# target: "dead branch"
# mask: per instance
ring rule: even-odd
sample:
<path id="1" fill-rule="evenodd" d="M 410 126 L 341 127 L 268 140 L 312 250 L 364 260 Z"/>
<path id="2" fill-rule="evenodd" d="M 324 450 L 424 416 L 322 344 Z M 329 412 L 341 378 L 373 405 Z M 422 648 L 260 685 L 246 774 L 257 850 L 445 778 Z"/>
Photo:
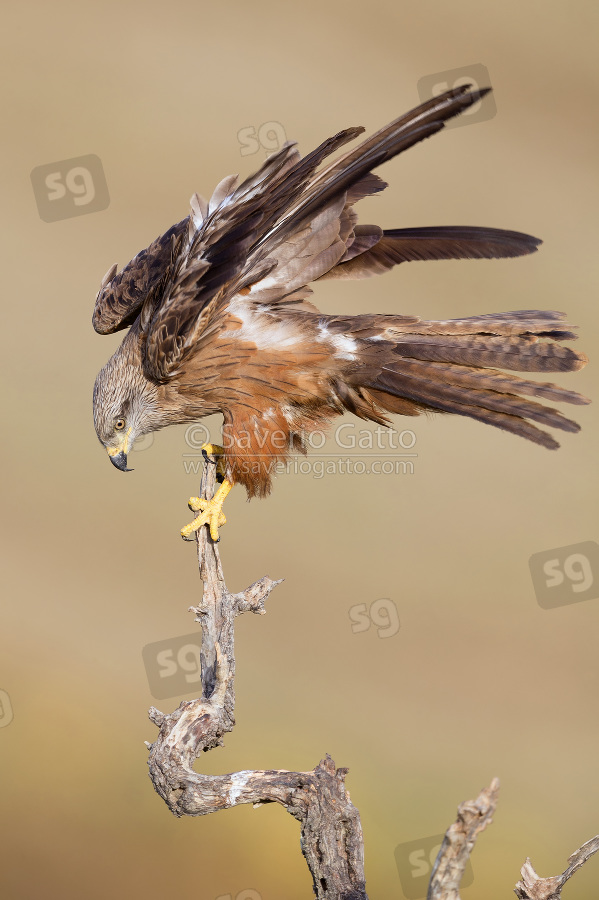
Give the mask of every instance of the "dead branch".
<path id="1" fill-rule="evenodd" d="M 148 745 L 150 775 L 155 788 L 173 814 L 180 817 L 205 815 L 241 804 L 278 803 L 301 823 L 301 848 L 312 875 L 316 900 L 366 900 L 362 830 L 359 816 L 344 785 L 348 769 L 337 768 L 328 754 L 312 771 L 258 770 L 211 776 L 195 772 L 192 766 L 201 753 L 223 745 L 223 736 L 234 728 L 235 695 L 234 618 L 245 612 L 265 614 L 265 603 L 277 582 L 266 576 L 240 593 L 231 594 L 226 587 L 218 550 L 204 526 L 197 534 L 198 559 L 204 594 L 199 605 L 191 608 L 202 629 L 201 664 L 202 695 L 196 700 L 182 702 L 175 711 L 167 715 L 152 707 L 148 714 L 159 729 L 157 740 Z M 447 831 L 432 872 L 427 900 L 459 900 L 459 886 L 478 835 L 491 823 L 496 806 L 499 783 L 496 778 L 475 800 L 460 804 L 456 821 Z M 582 846 L 569 859 L 570 864 L 562 875 L 544 879 L 538 877 L 527 858 L 514 892 L 520 900 L 561 900 L 561 887 L 599 848 L 599 835 Z M 207 456 L 201 483 L 201 496 L 210 499 L 215 492 L 216 460 Z"/>
<path id="2" fill-rule="evenodd" d="M 482 790 L 476 800 L 463 802 L 458 808 L 457 820 L 447 830 L 433 869 L 426 900 L 460 900 L 459 889 L 463 874 L 479 833 L 490 824 L 497 804 L 499 781 L 495 777 L 488 788 Z"/>
<path id="3" fill-rule="evenodd" d="M 570 877 L 595 853 L 599 850 L 599 834 L 584 844 L 568 858 L 569 865 L 561 875 L 547 878 L 540 878 L 532 867 L 531 860 L 527 858 L 521 870 L 522 880 L 518 882 L 515 888 L 515 893 L 519 900 L 561 900 L 561 890 Z"/>
<path id="4" fill-rule="evenodd" d="M 234 618 L 244 612 L 264 613 L 266 600 L 279 582 L 265 577 L 240 593 L 232 594 L 226 588 L 219 553 L 206 528 L 201 528 L 197 536 L 199 568 L 204 587 L 201 603 L 193 610 L 202 630 L 201 663 L 202 694 L 198 699 L 182 702 L 174 712 L 165 714 L 152 707 L 148 714 L 159 729 L 158 738 L 149 747 L 149 770 L 155 789 L 176 816 L 200 816 L 241 804 L 279 803 L 300 822 L 302 851 L 312 874 L 315 896 L 321 900 L 368 900 L 365 891 L 362 830 L 358 811 L 352 804 L 344 783 L 348 769 L 337 769 L 328 754 L 311 772 L 291 772 L 284 770 L 244 771 L 216 776 L 202 775 L 193 770 L 193 764 L 200 754 L 222 744 L 223 735 L 233 729 L 235 696 Z M 208 456 L 202 479 L 201 496 L 210 499 L 215 492 L 216 461 Z"/>
<path id="5" fill-rule="evenodd" d="M 433 868 L 426 900 L 460 900 L 459 888 L 469 858 L 479 834 L 490 824 L 497 805 L 499 780 L 495 777 L 488 788 L 482 790 L 476 800 L 462 803 L 458 808 L 457 820 L 448 829 Z M 569 866 L 562 875 L 543 879 L 536 874 L 528 857 L 521 871 L 522 880 L 517 883 L 514 891 L 519 900 L 561 900 L 561 889 L 566 882 L 599 848 L 599 835 L 586 843 L 568 858 Z"/>

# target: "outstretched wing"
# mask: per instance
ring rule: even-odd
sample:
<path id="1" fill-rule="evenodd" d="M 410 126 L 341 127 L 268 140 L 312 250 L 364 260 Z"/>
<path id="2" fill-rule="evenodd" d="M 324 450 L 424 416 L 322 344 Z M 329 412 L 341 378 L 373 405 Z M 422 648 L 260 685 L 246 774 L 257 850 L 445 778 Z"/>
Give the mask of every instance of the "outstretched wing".
<path id="1" fill-rule="evenodd" d="M 352 129 L 338 133 L 302 159 L 293 145 L 286 145 L 238 188 L 231 177 L 222 181 L 208 205 L 196 198 L 180 248 L 159 296 L 150 297 L 140 318 L 145 341 L 145 375 L 162 382 L 180 372 L 184 358 L 202 337 L 224 325 L 224 312 L 233 301 L 247 304 L 248 311 L 260 304 L 293 302 L 310 292 L 305 286 L 334 268 L 350 255 L 369 252 L 384 236 L 377 226 L 359 230 L 352 206 L 357 200 L 387 186 L 371 170 L 411 146 L 442 129 L 445 122 L 479 100 L 488 90 L 472 91 L 466 85 L 438 96 L 398 119 L 317 173 L 322 161 L 364 130 Z"/>
<path id="2" fill-rule="evenodd" d="M 164 275 L 170 263 L 173 241 L 179 239 L 187 224 L 189 218 L 185 218 L 156 239 L 151 245 L 139 253 L 117 274 L 116 263 L 104 276 L 96 298 L 92 320 L 93 327 L 99 334 L 110 334 L 129 327 L 136 319 L 149 292 L 154 289 Z"/>
<path id="3" fill-rule="evenodd" d="M 208 204 L 196 195 L 192 200 L 191 214 L 176 257 L 160 289 L 148 298 L 141 313 L 141 326 L 145 339 L 144 366 L 148 377 L 162 382 L 178 373 L 183 359 L 225 301 L 246 288 L 247 284 L 265 277 L 276 265 L 276 260 L 266 260 L 266 251 L 256 251 L 256 244 L 278 219 L 293 197 L 302 190 L 312 172 L 326 156 L 361 132 L 357 129 L 350 129 L 335 135 L 302 161 L 294 144 L 287 144 L 276 154 L 270 157 L 258 172 L 236 187 L 237 176 L 229 176 L 219 184 Z"/>
<path id="4" fill-rule="evenodd" d="M 355 228 L 356 239 L 338 265 L 324 274 L 320 279 L 360 279 L 384 273 L 399 263 L 417 260 L 433 260 L 516 257 L 534 252 L 542 242 L 535 237 L 519 232 L 493 228 L 468 226 L 442 226 L 386 230 L 378 229 L 378 236 L 375 226 L 359 226 Z"/>

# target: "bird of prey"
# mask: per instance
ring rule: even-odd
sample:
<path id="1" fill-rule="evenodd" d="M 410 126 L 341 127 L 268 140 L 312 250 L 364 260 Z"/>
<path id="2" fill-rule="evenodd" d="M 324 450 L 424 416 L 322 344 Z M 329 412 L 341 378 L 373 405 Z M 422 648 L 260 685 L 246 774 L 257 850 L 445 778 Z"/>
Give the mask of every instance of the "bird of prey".
<path id="1" fill-rule="evenodd" d="M 190 508 L 200 514 L 181 531 L 186 540 L 205 523 L 215 541 L 225 520 L 221 505 L 234 483 L 244 484 L 249 497 L 269 494 L 274 466 L 291 452 L 304 450 L 304 437 L 346 411 L 380 424 L 389 424 L 388 413 L 412 416 L 431 411 L 459 414 L 507 430 L 551 449 L 559 446 L 553 435 L 532 423 L 572 432 L 580 430 L 576 422 L 532 398 L 578 404 L 589 402 L 578 393 L 504 372 L 548 372 L 578 370 L 587 358 L 560 343 L 576 337 L 560 312 L 525 310 L 429 322 L 414 315 L 322 315 L 309 300 L 312 283 L 325 279 L 363 279 L 412 260 L 513 257 L 534 252 L 541 241 L 523 233 L 484 227 L 428 227 L 385 230 L 357 222 L 356 202 L 388 186 L 373 171 L 386 161 L 442 129 L 447 121 L 481 99 L 488 92 L 462 85 L 424 103 L 325 165 L 324 161 L 365 130 L 358 127 L 340 131 L 302 159 L 294 143 L 288 142 L 240 185 L 235 175 L 220 181 L 209 202 L 194 194 L 189 216 L 173 226 L 118 272 L 115 264 L 104 277 L 94 306 L 93 327 L 102 335 L 130 328 L 121 345 L 99 374 L 94 387 L 94 420 L 97 434 L 115 467 L 127 472 L 127 454 L 136 438 L 172 424 L 184 424 L 218 412 L 223 414 L 223 447 L 206 446 L 220 455 L 221 484 L 212 500 L 190 499 Z"/>

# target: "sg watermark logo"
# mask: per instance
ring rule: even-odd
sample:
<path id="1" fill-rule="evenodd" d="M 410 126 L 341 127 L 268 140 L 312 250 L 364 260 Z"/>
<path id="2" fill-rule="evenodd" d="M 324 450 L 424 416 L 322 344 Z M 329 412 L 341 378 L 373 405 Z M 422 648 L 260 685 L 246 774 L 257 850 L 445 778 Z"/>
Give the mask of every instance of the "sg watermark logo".
<path id="1" fill-rule="evenodd" d="M 143 648 L 142 654 L 151 693 L 155 699 L 167 699 L 194 691 L 201 681 L 201 637 L 197 632 L 149 644 Z"/>
<path id="2" fill-rule="evenodd" d="M 490 86 L 489 72 L 483 64 L 474 64 L 425 76 L 418 81 L 417 90 L 422 103 L 448 90 L 467 84 L 473 85 L 474 90 Z M 495 116 L 497 111 L 494 95 L 492 91 L 459 115 L 446 122 L 445 128 L 453 128 L 489 120 Z"/>
<path id="3" fill-rule="evenodd" d="M 227 894 L 219 895 L 215 900 L 262 900 L 262 896 L 258 891 L 251 889 L 245 889 L 235 895 L 231 894 Z"/>
<path id="4" fill-rule="evenodd" d="M 261 150 L 265 151 L 267 155 L 275 152 L 281 149 L 286 140 L 286 135 L 284 127 L 280 122 L 274 121 L 270 121 L 262 124 L 256 130 L 255 126 L 248 126 L 240 129 L 237 134 L 237 137 L 241 148 L 240 151 L 241 156 L 247 156 L 255 154 Z"/>
<path id="5" fill-rule="evenodd" d="M 533 554 L 530 558 L 529 565 L 532 579 L 538 603 L 542 608 L 549 609 L 587 600 L 599 598 L 599 544 L 593 541 L 589 541 Z"/>
<path id="6" fill-rule="evenodd" d="M 353 633 L 359 633 L 367 631 L 374 625 L 377 629 L 379 638 L 387 638 L 396 635 L 400 628 L 400 622 L 396 606 L 393 601 L 387 598 L 383 598 L 374 601 L 368 608 L 366 603 L 356 604 L 349 609 L 349 616 Z"/>
<path id="7" fill-rule="evenodd" d="M 40 218 L 46 222 L 52 222 L 103 210 L 108 207 L 110 200 L 106 180 L 101 161 L 98 156 L 92 154 L 35 167 L 31 173 L 31 180 Z"/>
<path id="8" fill-rule="evenodd" d="M 397 845 L 395 852 L 395 859 L 403 893 L 408 900 L 418 900 L 427 896 L 428 887 L 434 864 L 444 838 L 443 834 Z M 467 864 L 461 884 L 461 888 L 465 888 L 471 885 L 473 881 L 473 873 L 470 859 Z"/>
<path id="9" fill-rule="evenodd" d="M 8 693 L 4 690 L 0 689 L 0 728 L 8 726 L 12 721 L 14 717 L 11 701 Z"/>

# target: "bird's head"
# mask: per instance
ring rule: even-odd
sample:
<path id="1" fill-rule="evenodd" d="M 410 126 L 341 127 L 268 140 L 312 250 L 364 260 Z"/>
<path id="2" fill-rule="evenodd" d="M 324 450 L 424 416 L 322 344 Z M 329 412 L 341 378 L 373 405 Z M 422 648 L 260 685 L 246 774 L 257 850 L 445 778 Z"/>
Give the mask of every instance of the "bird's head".
<path id="1" fill-rule="evenodd" d="M 131 471 L 127 466 L 127 456 L 135 440 L 140 437 L 159 428 L 156 387 L 145 378 L 140 366 L 124 363 L 117 353 L 98 374 L 94 387 L 93 400 L 94 420 L 95 430 L 100 441 L 105 448 L 113 465 L 122 471 Z"/>

